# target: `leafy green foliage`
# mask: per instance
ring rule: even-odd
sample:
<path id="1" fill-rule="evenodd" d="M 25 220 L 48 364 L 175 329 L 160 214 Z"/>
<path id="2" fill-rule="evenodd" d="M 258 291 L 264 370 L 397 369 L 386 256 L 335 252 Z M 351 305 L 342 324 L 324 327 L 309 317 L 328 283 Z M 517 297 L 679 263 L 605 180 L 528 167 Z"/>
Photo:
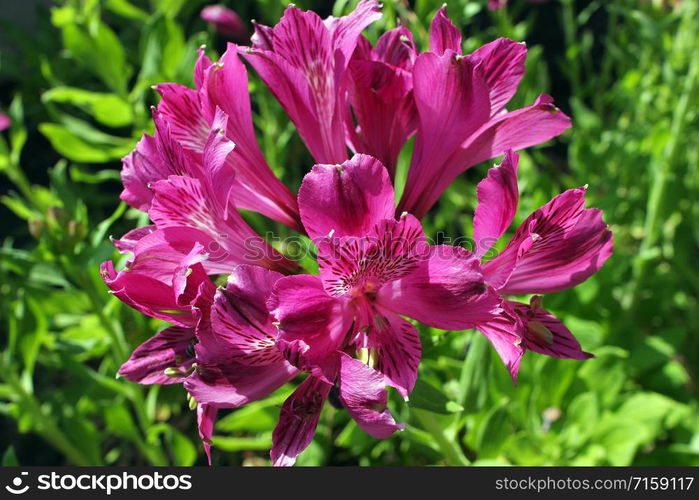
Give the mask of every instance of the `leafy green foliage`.
<path id="1" fill-rule="evenodd" d="M 558 0 L 541 6 L 513 0 L 507 9 L 489 13 L 483 0 L 450 1 L 449 14 L 464 31 L 466 51 L 502 35 L 529 42 L 528 70 L 514 104 L 527 105 L 541 92 L 552 92 L 559 106 L 573 117 L 574 129 L 555 143 L 525 152 L 520 167 L 521 204 L 516 223 L 563 189 L 589 183 L 589 203 L 602 209 L 615 234 L 615 255 L 596 276 L 572 290 L 546 296 L 546 307 L 558 314 L 595 358 L 581 363 L 526 354 L 516 388 L 486 339 L 473 332 L 445 332 L 422 327 L 424 361 L 417 386 L 409 402 L 392 393 L 390 407 L 407 430 L 388 440 L 378 441 L 364 434 L 344 412 L 326 404 L 314 443 L 300 457 L 299 464 L 421 465 L 426 464 L 612 465 L 699 465 L 699 410 L 697 400 L 699 270 L 696 265 L 699 231 L 699 154 L 694 146 L 699 140 L 699 18 L 695 1 L 660 8 L 653 3 Z M 3 20 L 3 37 L 18 50 L 1 54 L 1 102 L 14 124 L 0 135 L 0 176 L 9 181 L 0 198 L 6 230 L 0 249 L 0 429 L 1 465 L 204 464 L 195 418 L 180 386 L 142 387 L 114 376 L 133 348 L 164 326 L 133 311 L 105 292 L 97 267 L 102 260 L 118 259 L 108 238 L 147 223 L 146 217 L 119 203 L 118 161 L 152 125 L 148 107 L 157 102 L 150 85 L 167 80 L 191 85 L 196 48 L 207 42 L 212 55 L 224 44 L 197 16 L 204 1 L 162 0 L 63 0 L 49 11 L 39 12 L 33 36 Z M 266 399 L 220 415 L 214 437 L 214 463 L 265 465 L 279 406 L 293 389 L 292 383 Z M 251 78 L 258 138 L 270 166 L 293 189 L 312 162 L 292 126 L 259 80 Z M 425 220 L 427 232 L 469 238 L 476 183 L 486 172 L 485 164 L 458 179 Z M 429 21 L 442 0 L 416 0 L 410 10 L 405 2 L 385 0 L 383 20 L 368 30 L 370 39 L 399 21 L 414 31 L 418 45 L 427 47 Z M 287 3 L 268 0 L 234 3 L 242 18 L 273 24 Z M 332 8 L 325 2 L 297 2 L 324 15 L 346 13 L 353 2 L 338 0 Z M 256 230 L 286 236 L 289 231 L 254 214 L 244 214 Z M 410 144 L 401 156 L 398 179 L 405 173 Z"/>

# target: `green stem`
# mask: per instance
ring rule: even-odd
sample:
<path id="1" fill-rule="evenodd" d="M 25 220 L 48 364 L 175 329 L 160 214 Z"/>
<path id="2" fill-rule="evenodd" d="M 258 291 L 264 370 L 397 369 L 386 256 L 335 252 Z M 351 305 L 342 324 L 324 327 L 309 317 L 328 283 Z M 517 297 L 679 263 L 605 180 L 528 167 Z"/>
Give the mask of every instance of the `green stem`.
<path id="1" fill-rule="evenodd" d="M 451 466 L 462 466 L 469 465 L 469 461 L 465 456 L 457 443 L 447 437 L 441 425 L 429 411 L 416 408 L 412 408 L 410 412 L 418 418 L 424 430 L 428 432 L 433 438 L 437 444 L 445 459 L 447 464 Z"/>
<path id="2" fill-rule="evenodd" d="M 80 450 L 76 448 L 66 436 L 56 425 L 50 417 L 46 415 L 42 408 L 33 395 L 29 394 L 14 375 L 9 375 L 9 370 L 4 374 L 4 379 L 13 390 L 23 406 L 28 409 L 30 413 L 36 417 L 36 430 L 38 434 L 52 446 L 58 450 L 67 457 L 70 462 L 78 466 L 101 465 L 100 463 L 92 463 Z"/>
<path id="3" fill-rule="evenodd" d="M 566 59 L 569 66 L 571 87 L 573 96 L 582 96 L 581 87 L 581 70 L 579 60 L 582 54 L 578 53 L 577 54 L 569 52 L 574 45 L 579 52 L 580 47 L 576 40 L 578 40 L 576 26 L 577 26 L 573 0 L 562 0 L 562 21 L 567 51 L 566 52 Z"/>
<path id="4" fill-rule="evenodd" d="M 672 121 L 670 139 L 663 153 L 661 161 L 656 161 L 651 164 L 652 185 L 647 203 L 646 216 L 644 227 L 644 238 L 641 244 L 638 257 L 634 263 L 634 278 L 631 284 L 631 290 L 624 305 L 627 310 L 632 310 L 638 306 L 639 298 L 651 264 L 651 250 L 656 247 L 662 230 L 664 209 L 672 167 L 678 162 L 683 151 L 681 147 L 685 136 L 685 130 L 689 124 L 690 104 L 697 91 L 699 83 L 699 59 L 692 57 L 688 73 L 684 80 L 683 90 L 674 112 Z"/>

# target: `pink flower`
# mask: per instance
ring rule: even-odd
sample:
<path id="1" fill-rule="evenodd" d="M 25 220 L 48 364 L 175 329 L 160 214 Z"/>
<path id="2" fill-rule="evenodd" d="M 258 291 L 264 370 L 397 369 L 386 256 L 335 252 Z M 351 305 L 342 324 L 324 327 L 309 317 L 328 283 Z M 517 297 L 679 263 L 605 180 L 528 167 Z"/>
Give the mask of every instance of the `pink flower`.
<path id="1" fill-rule="evenodd" d="M 373 0 L 362 0 L 350 15 L 339 18 L 322 19 L 314 12 L 301 10 L 292 6 L 287 8 L 281 21 L 273 28 L 256 24 L 251 47 L 241 53 L 256 70 L 287 113 L 316 161 L 322 163 L 340 163 L 347 159 L 345 136 L 347 67 L 362 30 L 371 23 L 381 17 L 378 3 Z"/>
<path id="2" fill-rule="evenodd" d="M 613 244 L 612 234 L 603 220 L 601 210 L 584 208 L 586 187 L 565 191 L 527 217 L 503 251 L 482 265 L 485 281 L 501 295 L 516 294 L 542 294 L 565 290 L 584 281 L 601 268 L 605 261 L 611 256 Z M 522 355 L 528 350 L 561 358 L 585 359 L 590 357 L 560 320 L 542 308 L 541 296 L 534 296 L 528 305 L 506 299 L 503 303 L 503 311 L 495 320 L 479 326 L 497 350 L 515 380 Z M 476 256 L 482 257 L 508 228 L 516 212 L 518 200 L 517 175 L 518 155 L 509 150 L 500 166 L 490 169 L 487 177 L 478 186 L 478 205 L 474 218 L 474 239 L 477 245 Z"/>
<path id="3" fill-rule="evenodd" d="M 229 44 L 228 49 L 217 63 L 212 63 L 201 48 L 195 71 L 196 90 L 172 83 L 160 84 L 155 87 L 162 98 L 154 115 L 156 126 L 156 138 L 145 134 L 134 151 L 123 159 L 122 179 L 125 187 L 120 197 L 131 206 L 145 211 L 149 209 L 153 194 L 150 185 L 171 175 L 181 174 L 182 170 L 162 147 L 164 137 L 182 151 L 183 163 L 202 170 L 204 160 L 204 150 L 217 117 L 222 121 L 216 125 L 230 142 L 230 150 L 219 173 L 227 179 L 221 186 L 229 191 L 231 201 L 239 208 L 255 211 L 298 230 L 300 225 L 295 197 L 274 174 L 264 159 L 255 138 L 248 89 L 247 71 L 237 55 L 237 46 Z"/>
<path id="4" fill-rule="evenodd" d="M 222 5 L 208 5 L 202 9 L 200 15 L 203 20 L 213 25 L 219 34 L 236 41 L 244 41 L 248 36 L 248 31 L 243 22 L 236 12 Z"/>
<path id="5" fill-rule="evenodd" d="M 230 168 L 230 159 L 237 146 L 226 136 L 224 126 L 232 122 L 222 110 L 216 108 L 212 126 L 199 154 L 183 147 L 160 112 L 155 110 L 156 137 L 144 136 L 129 161 L 125 161 L 122 177 L 125 187 L 121 197 L 147 211 L 158 230 L 163 230 L 170 245 L 189 250 L 195 242 L 201 245 L 209 256 L 204 265 L 209 274 L 228 273 L 233 266 L 242 263 L 256 263 L 265 267 L 285 271 L 293 270 L 297 266 L 277 252 L 250 228 L 238 212 L 234 201 L 236 189 L 236 172 Z"/>
<path id="6" fill-rule="evenodd" d="M 0 108 L 0 131 L 2 131 L 10 127 L 11 123 L 11 120 L 7 114 L 5 114 Z"/>
<path id="7" fill-rule="evenodd" d="M 227 287 L 216 290 L 200 263 L 205 259 L 199 246 L 177 264 L 175 253 L 161 252 L 162 248 L 152 247 L 152 253 L 137 253 L 128 270 L 115 274 L 109 263 L 102 266 L 105 279 L 115 295 L 133 307 L 153 317 L 170 321 L 176 325 L 165 329 L 136 349 L 130 358 L 119 370 L 119 374 L 134 382 L 145 384 L 162 384 L 183 383 L 188 393 L 198 404 L 199 431 L 210 464 L 210 440 L 217 409 L 238 407 L 266 396 L 294 378 L 298 371 L 285 360 L 275 344 L 277 333 L 266 306 L 273 285 L 283 275 L 257 266 L 244 265 L 236 266 L 228 278 Z M 156 256 L 165 260 L 154 263 Z M 171 282 L 167 275 L 174 276 Z"/>
<path id="8" fill-rule="evenodd" d="M 542 95 L 529 107 L 509 112 L 504 107 L 514 95 L 523 75 L 526 50 L 524 44 L 505 39 L 498 39 L 465 56 L 461 55 L 461 34 L 446 16 L 445 9 L 441 8 L 433 20 L 430 35 L 431 52 L 420 54 L 415 61 L 413 73 L 413 90 L 419 121 L 415 145 L 404 194 L 399 204 L 398 212 L 407 211 L 420 218 L 424 216 L 455 177 L 475 164 L 498 155 L 509 149 L 520 149 L 549 140 L 570 127 L 570 119 L 554 106 L 551 96 Z"/>
<path id="9" fill-rule="evenodd" d="M 386 384 L 395 387 L 405 398 L 411 392 L 416 380 L 421 348 L 417 329 L 400 315 L 405 315 L 431 326 L 446 329 L 466 329 L 491 320 L 499 310 L 497 297 L 485 287 L 477 257 L 460 247 L 428 246 L 418 219 L 406 213 L 397 220 L 394 216 L 394 193 L 388 173 L 378 160 L 365 155 L 357 155 L 340 165 L 316 165 L 304 179 L 299 194 L 301 217 L 308 234 L 317 244 L 320 276 L 300 275 L 283 277 L 276 284 L 268 305 L 278 322 L 279 332 L 277 344 L 289 362 L 310 375 L 283 409 L 273 440 L 272 458 L 276 465 L 289 465 L 312 438 L 320 409 L 332 385 L 338 386 L 340 401 L 362 429 L 374 437 L 385 438 L 400 428 L 386 408 Z"/>
<path id="10" fill-rule="evenodd" d="M 274 284 L 281 278 L 281 274 L 255 266 L 242 265 L 236 267 L 229 276 L 226 287 L 217 289 L 210 308 L 210 315 L 204 309 L 200 315 L 196 331 L 198 341 L 194 348 L 197 366 L 193 373 L 184 380 L 184 387 L 198 403 L 219 408 L 235 408 L 264 397 L 294 378 L 298 371 L 285 360 L 275 343 L 277 332 L 266 305 Z"/>
<path id="11" fill-rule="evenodd" d="M 347 114 L 348 141 L 352 149 L 356 152 L 368 154 L 378 159 L 386 166 L 392 179 L 395 177 L 396 163 L 400 152 L 406 142 L 417 130 L 417 113 L 413 96 L 412 70 L 417 53 L 410 31 L 402 26 L 387 32 L 380 37 L 374 48 L 365 37 L 361 37 L 349 65 L 349 101 L 353 112 Z"/>

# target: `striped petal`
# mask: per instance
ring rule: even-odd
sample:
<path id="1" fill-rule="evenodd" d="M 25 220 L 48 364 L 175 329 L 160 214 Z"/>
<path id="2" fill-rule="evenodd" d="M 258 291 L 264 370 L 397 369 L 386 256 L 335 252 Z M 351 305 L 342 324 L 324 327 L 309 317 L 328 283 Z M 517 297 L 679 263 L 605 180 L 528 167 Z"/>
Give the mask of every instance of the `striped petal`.
<path id="1" fill-rule="evenodd" d="M 267 308 L 267 301 L 271 293 L 273 285 L 281 278 L 281 274 L 256 266 L 241 265 L 237 267 L 229 276 L 227 286 L 217 290 L 212 311 L 212 326 L 219 340 L 227 344 L 228 352 L 236 362 L 247 365 L 266 365 L 283 362 L 284 358 L 276 345 L 277 332 Z"/>
<path id="2" fill-rule="evenodd" d="M 315 433 L 322 408 L 332 386 L 318 378 L 309 375 L 284 403 L 281 409 L 278 423 L 273 432 L 272 439 L 271 459 L 274 466 L 292 466 L 295 462 L 297 457 L 311 442 Z"/>

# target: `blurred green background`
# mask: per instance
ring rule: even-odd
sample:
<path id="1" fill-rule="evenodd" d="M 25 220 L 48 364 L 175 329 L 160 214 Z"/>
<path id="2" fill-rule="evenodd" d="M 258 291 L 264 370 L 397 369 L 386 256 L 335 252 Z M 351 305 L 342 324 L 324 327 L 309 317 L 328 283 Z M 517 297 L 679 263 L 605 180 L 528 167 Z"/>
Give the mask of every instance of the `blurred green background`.
<path id="1" fill-rule="evenodd" d="M 445 332 L 423 327 L 424 358 L 419 383 L 409 403 L 391 402 L 408 430 L 388 440 L 377 441 L 361 432 L 345 413 L 326 405 L 315 441 L 299 459 L 299 465 L 519 464 L 524 465 L 699 465 L 699 410 L 696 391 L 699 350 L 699 6 L 696 0 L 551 1 L 541 4 L 512 0 L 504 10 L 488 11 L 485 0 L 453 0 L 448 3 L 448 14 L 463 31 L 466 52 L 501 35 L 528 42 L 527 74 L 512 106 L 528 105 L 540 92 L 548 92 L 573 120 L 573 129 L 555 141 L 524 152 L 520 169 L 521 202 L 516 224 L 563 189 L 589 184 L 588 204 L 602 208 L 615 236 L 615 254 L 598 274 L 575 289 L 547 296 L 544 305 L 561 317 L 595 359 L 583 362 L 554 359 L 529 353 L 524 358 L 517 388 L 485 338 L 473 332 Z M 0 458 L 3 465 L 189 465 L 206 463 L 196 432 L 196 413 L 188 409 L 182 386 L 143 387 L 115 377 L 116 370 L 134 348 L 162 325 L 126 307 L 108 293 L 99 276 L 97 264 L 106 259 L 122 260 L 108 240 L 148 221 L 118 201 L 120 158 L 131 150 L 141 133 L 152 129 L 149 106 L 158 102 L 150 86 L 167 80 L 191 85 L 196 48 L 205 42 L 212 57 L 221 52 L 226 42 L 199 18 L 202 0 L 68 0 L 43 2 L 0 0 L 0 107 L 11 116 L 12 126 L 0 135 L 0 349 Z M 269 464 L 268 452 L 279 406 L 294 384 L 266 399 L 235 411 L 224 411 L 214 431 L 214 464 Z M 259 141 L 270 165 L 294 189 L 313 162 L 280 108 L 255 76 L 251 81 Z M 431 235 L 470 236 L 476 185 L 490 165 L 479 165 L 457 180 L 424 222 Z M 443 0 L 384 0 L 384 18 L 368 29 L 370 39 L 399 22 L 411 28 L 420 47 L 426 48 L 429 22 Z M 243 19 L 275 24 L 286 3 L 271 0 L 228 1 Z M 297 0 L 296 5 L 327 15 L 347 13 L 354 2 Z M 286 234 L 283 228 L 247 213 L 255 229 Z"/>

